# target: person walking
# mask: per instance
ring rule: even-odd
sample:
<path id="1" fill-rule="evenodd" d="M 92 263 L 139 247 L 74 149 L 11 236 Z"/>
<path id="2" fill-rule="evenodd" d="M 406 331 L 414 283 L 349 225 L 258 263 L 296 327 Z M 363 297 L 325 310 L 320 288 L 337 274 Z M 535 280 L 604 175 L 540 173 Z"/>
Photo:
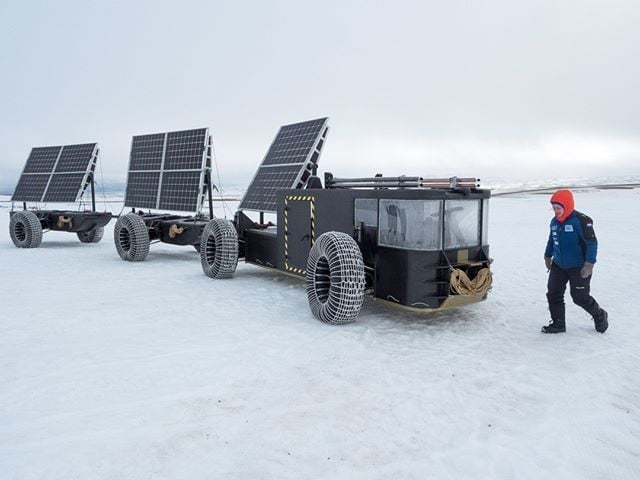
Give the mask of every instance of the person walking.
<path id="1" fill-rule="evenodd" d="M 608 314 L 590 294 L 590 283 L 596 259 L 598 245 L 591 218 L 580 212 L 574 210 L 574 199 L 571 190 L 557 190 L 550 199 L 555 215 L 550 224 L 550 232 L 544 256 L 545 263 L 549 273 L 547 288 L 547 296 L 551 320 L 550 324 L 542 327 L 542 333 L 554 334 L 566 331 L 564 294 L 568 282 L 570 286 L 570 293 L 574 303 L 582 308 L 592 316 L 596 331 L 603 333 L 608 329 Z"/>

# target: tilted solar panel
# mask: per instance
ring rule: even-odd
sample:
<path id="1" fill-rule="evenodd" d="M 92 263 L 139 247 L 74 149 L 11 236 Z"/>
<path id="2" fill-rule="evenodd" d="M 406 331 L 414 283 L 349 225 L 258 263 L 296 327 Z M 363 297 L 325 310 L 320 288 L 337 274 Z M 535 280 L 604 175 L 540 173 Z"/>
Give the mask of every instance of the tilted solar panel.
<path id="1" fill-rule="evenodd" d="M 19 201 L 40 202 L 50 179 L 51 175 L 49 174 L 33 174 L 27 175 L 23 174 L 20 178 L 12 197 L 12 201 Z"/>
<path id="2" fill-rule="evenodd" d="M 62 146 L 56 146 L 52 147 L 34 147 L 31 152 L 27 160 L 23 173 L 45 173 L 49 174 L 52 172 L 61 150 Z"/>
<path id="3" fill-rule="evenodd" d="M 67 145 L 63 147 L 61 154 L 55 167 L 54 173 L 82 173 L 86 172 L 88 163 L 92 157 L 96 145 L 96 143 L 89 144 Z"/>
<path id="4" fill-rule="evenodd" d="M 283 126 L 281 127 L 263 161 L 262 165 L 290 164 L 295 163 L 303 163 L 307 160 L 309 153 L 315 146 L 319 136 L 323 133 L 327 118 L 320 119 Z"/>
<path id="5" fill-rule="evenodd" d="M 48 147 L 37 147 L 33 148 L 28 158 L 21 176 L 12 197 L 12 201 L 57 202 L 75 202 L 80 198 L 90 181 L 90 176 L 95 170 L 99 150 L 97 143 L 82 144 Z"/>
<path id="6" fill-rule="evenodd" d="M 265 212 L 276 212 L 276 192 L 281 189 L 300 188 L 304 187 L 307 179 L 317 164 L 328 132 L 328 117 L 282 126 L 279 130 L 247 190 L 239 206 L 239 210 L 251 210 Z"/>
<path id="7" fill-rule="evenodd" d="M 158 208 L 162 209 L 184 211 L 196 211 L 198 208 L 198 193 L 202 183 L 201 174 L 201 170 L 196 171 L 165 171 L 162 178 L 160 202 Z"/>
<path id="8" fill-rule="evenodd" d="M 167 138 L 166 153 L 164 163 L 164 170 L 196 170 L 202 168 L 203 153 L 206 146 L 207 134 L 207 129 L 203 129 L 174 132 L 169 132 Z"/>
<path id="9" fill-rule="evenodd" d="M 241 207 L 248 210 L 263 211 L 276 211 L 276 194 L 278 189 L 290 189 L 295 182 L 300 170 L 299 165 L 282 165 L 266 168 L 260 168 L 244 198 Z"/>
<path id="10" fill-rule="evenodd" d="M 132 145 L 130 157 L 129 171 L 148 170 L 161 170 L 164 151 L 165 133 L 157 134 L 134 136 L 132 140 Z"/>
<path id="11" fill-rule="evenodd" d="M 134 206 L 140 208 L 156 208 L 158 199 L 158 190 L 160 178 L 160 172 L 130 172 L 128 178 L 125 200 L 125 206 Z"/>
<path id="12" fill-rule="evenodd" d="M 208 148 L 211 141 L 207 128 L 137 136 L 133 137 L 124 206 L 137 208 L 158 209 L 195 212 L 199 211 L 202 204 L 205 167 L 210 166 L 210 160 Z"/>
<path id="13" fill-rule="evenodd" d="M 85 173 L 74 173 L 70 174 L 53 174 L 43 198 L 43 202 L 75 202 L 77 198 L 85 177 Z"/>

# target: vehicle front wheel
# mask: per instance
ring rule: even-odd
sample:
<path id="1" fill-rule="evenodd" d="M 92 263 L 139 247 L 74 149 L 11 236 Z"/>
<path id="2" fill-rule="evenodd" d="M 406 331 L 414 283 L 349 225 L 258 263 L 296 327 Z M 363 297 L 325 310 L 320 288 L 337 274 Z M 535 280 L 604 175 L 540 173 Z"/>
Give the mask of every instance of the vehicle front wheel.
<path id="1" fill-rule="evenodd" d="M 19 211 L 10 216 L 10 236 L 15 246 L 19 248 L 36 248 L 41 244 L 42 238 L 42 227 L 39 219 L 32 211 Z"/>
<path id="2" fill-rule="evenodd" d="M 306 273 L 306 288 L 310 308 L 313 314 L 321 321 L 331 324 L 345 324 L 355 321 L 361 309 L 364 300 L 365 280 L 364 264 L 361 252 L 358 245 L 353 238 L 344 233 L 332 231 L 322 234 L 315 242 L 308 257 Z"/>
<path id="3" fill-rule="evenodd" d="M 135 262 L 144 261 L 149 253 L 150 241 L 148 230 L 142 218 L 138 215 L 134 213 L 129 213 L 118 218 L 114 228 L 114 242 L 118 253 L 123 260 Z"/>
<path id="4" fill-rule="evenodd" d="M 222 278 L 230 278 L 237 268 L 238 256 L 238 236 L 235 227 L 231 221 L 219 218 L 214 218 L 205 227 L 201 236 L 200 249 L 201 265 L 204 273 L 211 278 L 221 279 Z"/>

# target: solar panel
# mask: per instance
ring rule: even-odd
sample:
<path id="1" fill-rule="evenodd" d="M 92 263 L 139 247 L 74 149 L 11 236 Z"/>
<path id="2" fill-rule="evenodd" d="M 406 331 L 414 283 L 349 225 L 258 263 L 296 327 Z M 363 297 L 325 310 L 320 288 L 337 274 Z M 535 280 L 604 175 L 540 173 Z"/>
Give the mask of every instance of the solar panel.
<path id="1" fill-rule="evenodd" d="M 242 201 L 241 207 L 248 210 L 265 211 L 276 211 L 276 192 L 280 189 L 287 189 L 291 188 L 299 174 L 300 167 L 296 164 L 292 165 L 286 165 L 267 168 L 260 168 L 252 183 L 250 188 Z"/>
<path id="2" fill-rule="evenodd" d="M 130 172 L 128 178 L 126 194 L 125 206 L 133 206 L 141 208 L 156 208 L 158 199 L 158 190 L 160 178 L 160 172 Z"/>
<path id="3" fill-rule="evenodd" d="M 197 171 L 180 171 L 164 172 L 162 179 L 162 184 L 159 208 L 162 209 L 184 211 L 196 211 L 198 208 L 198 196 L 193 194 L 198 192 L 202 183 L 201 176 L 201 170 Z"/>
<path id="4" fill-rule="evenodd" d="M 53 147 L 37 147 L 33 148 L 27 160 L 23 173 L 45 173 L 49 174 L 52 172 L 61 150 L 62 146 L 57 146 Z"/>
<path id="5" fill-rule="evenodd" d="M 50 178 L 50 174 L 31 174 L 29 175 L 23 174 L 20 179 L 12 197 L 12 201 L 33 201 L 37 202 L 41 201 L 42 197 Z"/>
<path id="6" fill-rule="evenodd" d="M 47 147 L 34 147 L 28 158 L 21 176 L 12 197 L 12 201 L 74 202 L 78 200 L 89 183 L 89 176 L 94 172 L 97 161 L 98 151 L 97 143 Z"/>
<path id="7" fill-rule="evenodd" d="M 79 186 L 83 184 L 85 173 L 74 173 L 70 174 L 53 174 L 43 198 L 43 202 L 75 202 L 77 199 L 79 191 Z"/>
<path id="8" fill-rule="evenodd" d="M 63 147 L 61 154 L 56 165 L 54 173 L 84 173 L 87 169 L 87 163 L 91 158 L 96 145 L 97 144 L 81 144 L 77 145 L 68 145 Z"/>
<path id="9" fill-rule="evenodd" d="M 304 187 L 306 180 L 317 163 L 328 132 L 328 117 L 282 126 L 278 132 L 247 190 L 239 206 L 239 210 L 250 210 L 266 212 L 276 212 L 276 192 L 281 189 L 300 188 Z"/>
<path id="10" fill-rule="evenodd" d="M 137 136 L 133 137 L 124 206 L 130 207 L 184 211 L 199 211 L 204 197 L 204 172 L 206 167 L 210 167 L 210 153 L 208 147 L 211 142 L 207 128 Z"/>
<path id="11" fill-rule="evenodd" d="M 203 129 L 175 132 L 168 133 L 167 140 L 166 153 L 164 163 L 164 170 L 182 170 L 189 169 L 193 170 L 202 169 L 202 164 L 204 149 L 206 145 L 207 129 Z"/>
<path id="12" fill-rule="evenodd" d="M 164 151 L 165 133 L 148 135 L 134 136 L 132 140 L 132 145 L 130 159 L 130 171 L 147 170 L 161 170 L 162 166 L 162 159 Z"/>

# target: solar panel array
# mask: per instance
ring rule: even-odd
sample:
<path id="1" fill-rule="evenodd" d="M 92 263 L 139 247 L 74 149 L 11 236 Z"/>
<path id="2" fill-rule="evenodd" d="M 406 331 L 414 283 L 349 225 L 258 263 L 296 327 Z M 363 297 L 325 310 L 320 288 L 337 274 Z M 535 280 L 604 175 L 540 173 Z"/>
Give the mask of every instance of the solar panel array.
<path id="1" fill-rule="evenodd" d="M 278 132 L 246 192 L 240 204 L 239 209 L 267 212 L 275 212 L 277 191 L 283 189 L 302 188 L 317 163 L 328 132 L 328 117 L 314 120 L 282 126 Z"/>
<path id="2" fill-rule="evenodd" d="M 11 200 L 13 201 L 56 202 L 70 203 L 78 200 L 89 183 L 89 175 L 95 171 L 98 153 L 98 147 L 97 143 L 46 147 L 34 147 L 28 158 Z"/>
<path id="3" fill-rule="evenodd" d="M 208 161 L 208 148 L 210 140 L 207 128 L 136 136 L 133 136 L 124 206 L 131 207 L 195 212 L 199 210 L 203 199 L 204 171 Z"/>

